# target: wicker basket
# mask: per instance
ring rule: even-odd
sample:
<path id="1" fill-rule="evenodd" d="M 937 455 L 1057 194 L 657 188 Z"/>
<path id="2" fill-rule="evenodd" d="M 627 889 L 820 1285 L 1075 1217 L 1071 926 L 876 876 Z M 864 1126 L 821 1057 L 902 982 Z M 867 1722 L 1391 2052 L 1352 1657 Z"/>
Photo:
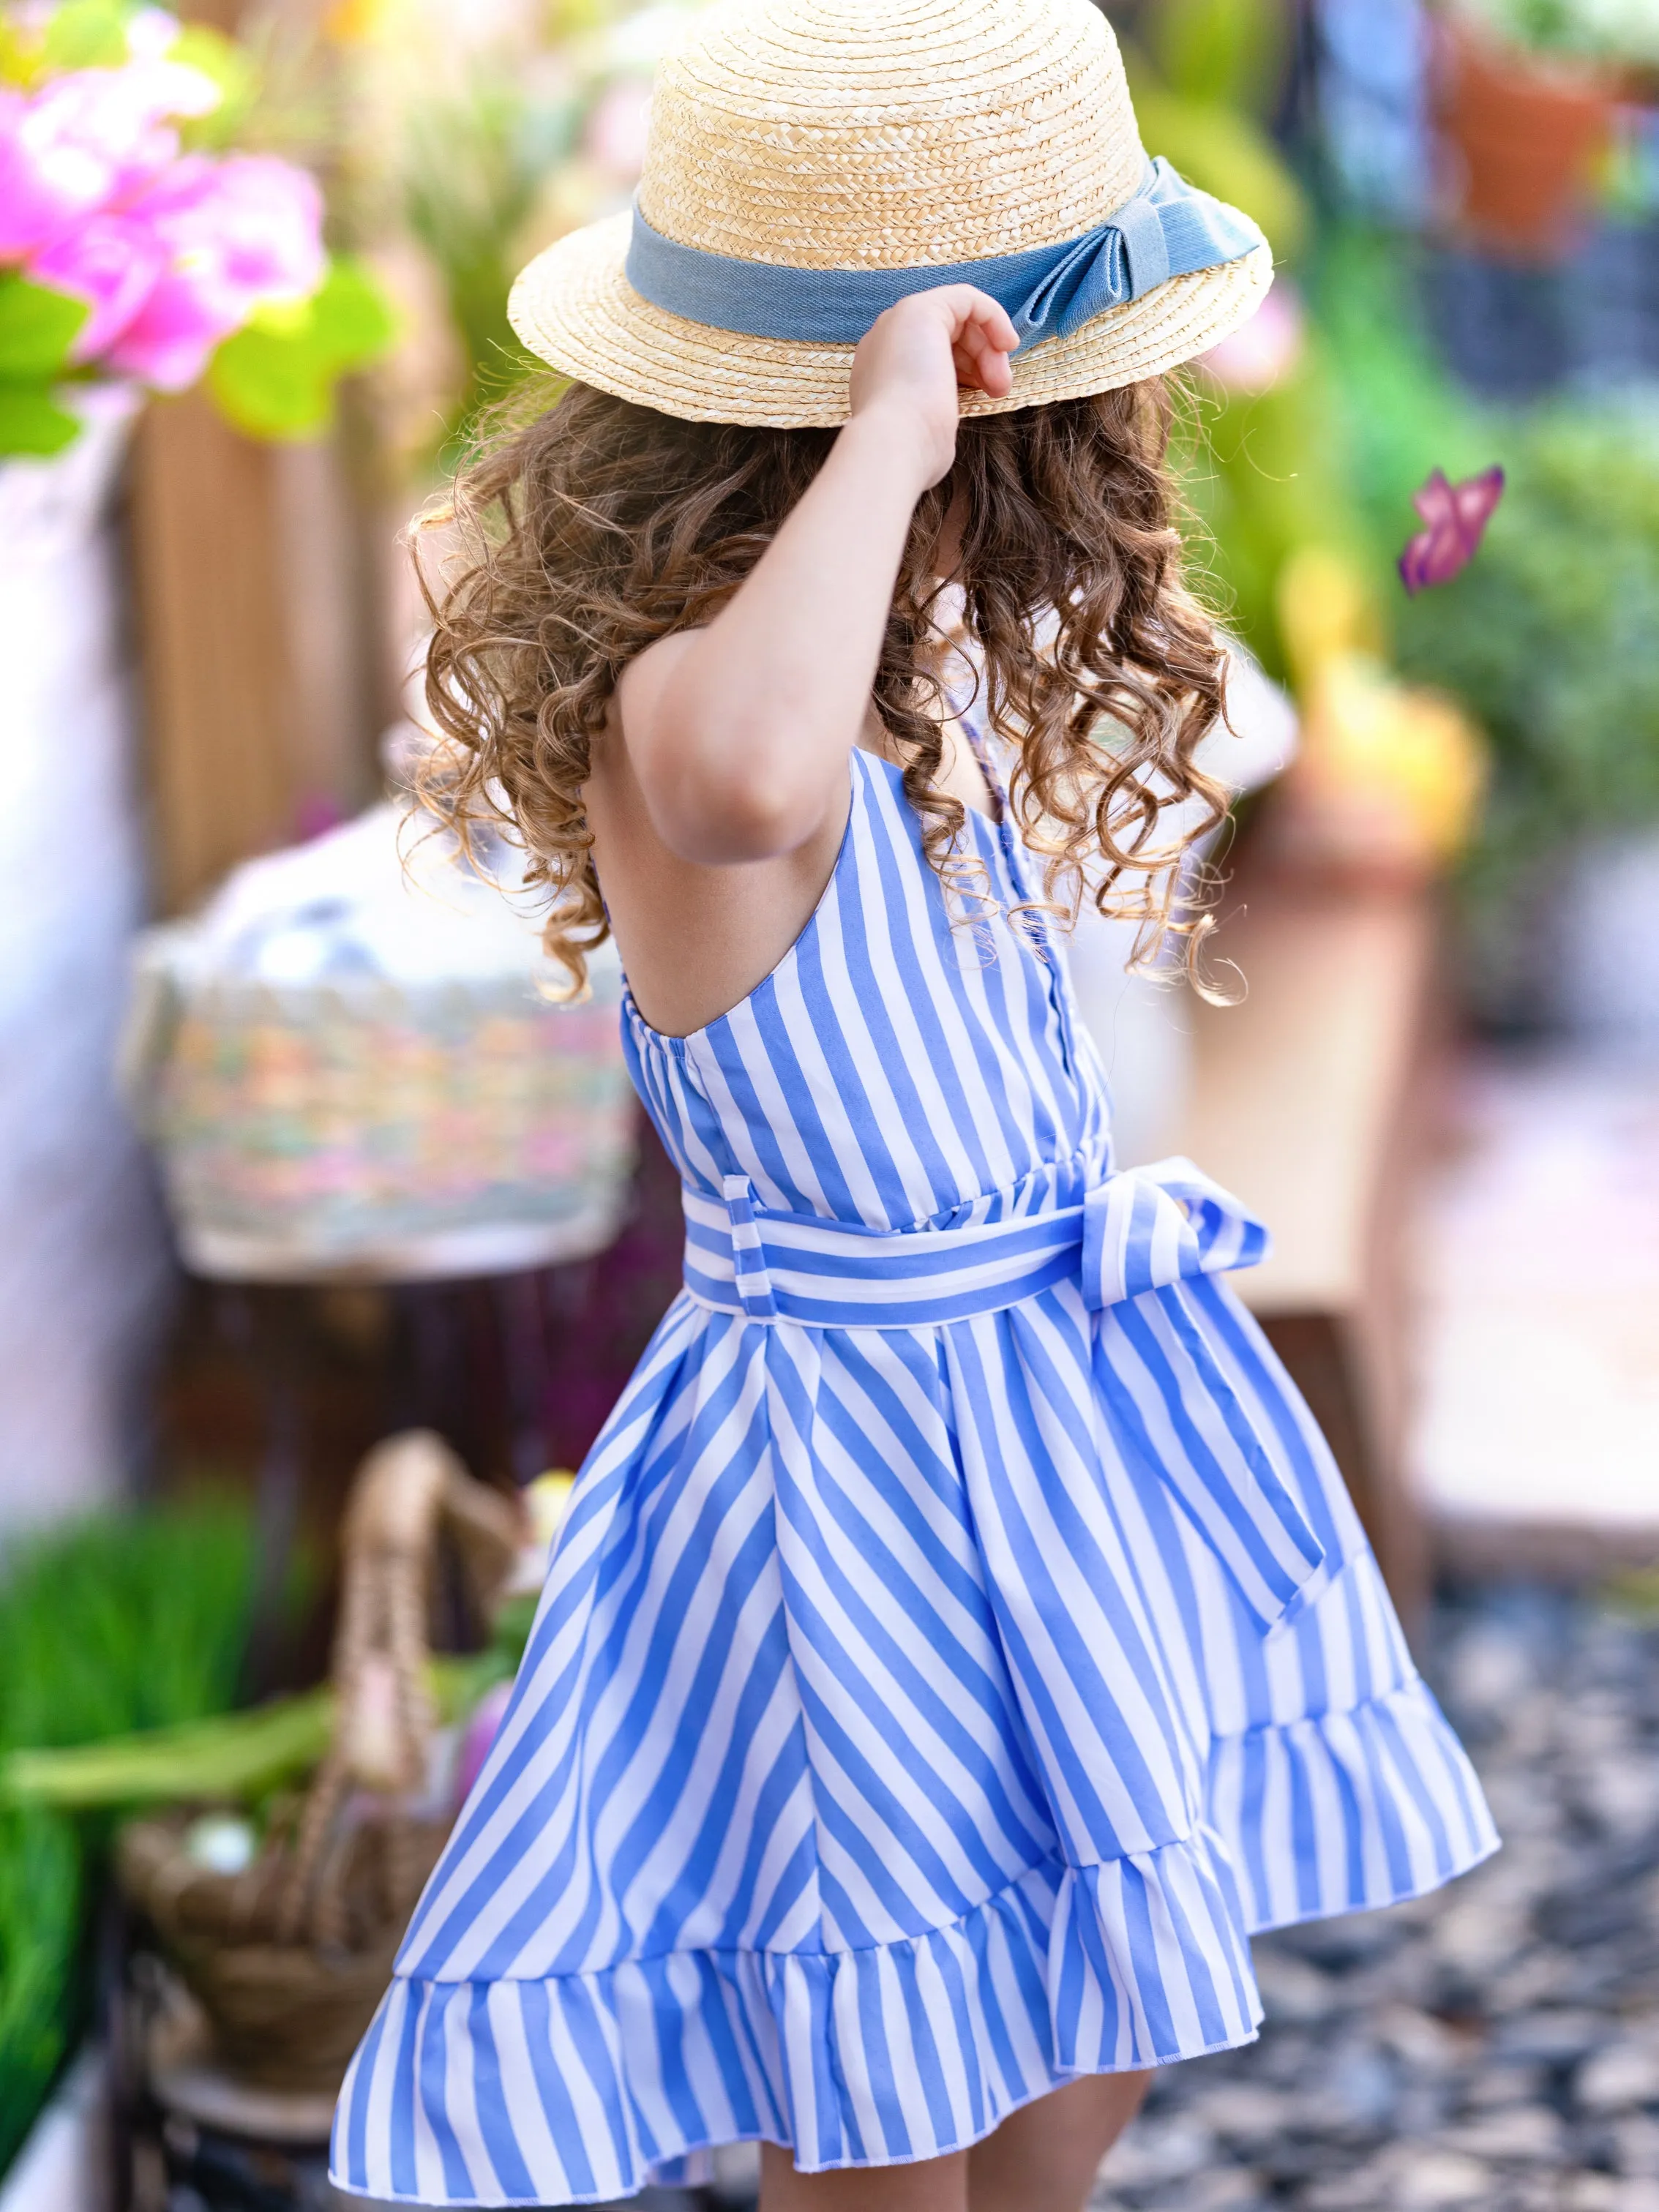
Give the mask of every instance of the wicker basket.
<path id="1" fill-rule="evenodd" d="M 622 1224 L 635 1163 L 635 1105 L 619 1028 L 621 968 L 609 947 L 596 954 L 586 1003 L 555 1005 L 546 993 L 560 978 L 510 901 L 447 859 L 448 847 L 388 805 L 308 845 L 246 864 L 200 915 L 148 931 L 140 942 L 122 1054 L 123 1086 L 137 1124 L 155 1148 L 168 1206 L 186 1265 L 200 1274 L 234 1280 L 301 1281 L 340 1275 L 383 1282 L 487 1274 L 578 1261 L 607 1248 Z"/>
<path id="2" fill-rule="evenodd" d="M 219 2057 L 228 2070 L 260 2088 L 331 2093 L 384 1991 L 402 1932 L 451 1824 L 417 1809 L 427 1777 L 434 1722 L 425 1684 L 427 1605 L 440 1528 L 453 1534 L 472 1600 L 486 1613 L 501 1589 L 523 1535 L 513 1503 L 473 1480 L 436 1436 L 416 1431 L 382 1443 L 359 1470 L 344 1522 L 344 1582 L 332 1666 L 338 1701 L 334 1739 L 303 1800 L 273 1821 L 259 1857 L 243 1874 L 224 1875 L 202 1868 L 185 1848 L 191 1813 L 135 1820 L 122 1832 L 118 1853 L 118 1878 L 211 2020 Z"/>

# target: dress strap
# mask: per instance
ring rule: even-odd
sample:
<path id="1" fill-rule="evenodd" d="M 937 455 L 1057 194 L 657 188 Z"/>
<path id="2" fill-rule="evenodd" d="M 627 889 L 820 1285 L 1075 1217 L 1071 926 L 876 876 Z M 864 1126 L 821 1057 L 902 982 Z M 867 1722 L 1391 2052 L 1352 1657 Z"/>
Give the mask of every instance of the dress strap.
<path id="1" fill-rule="evenodd" d="M 1012 877 L 1023 898 L 1040 907 L 1042 893 L 1033 875 L 1031 859 L 1014 823 L 1007 785 L 999 768 L 982 723 L 965 708 L 956 712 L 955 719 L 966 735 L 986 781 L 998 803 L 999 815 L 997 828 Z M 1044 937 L 1050 937 L 1045 917 L 1042 918 Z"/>
<path id="2" fill-rule="evenodd" d="M 953 708 L 954 719 L 967 736 L 988 785 L 998 799 L 1000 815 L 1000 832 L 1009 869 L 1024 897 L 1031 902 L 1046 956 L 1055 975 L 1054 1001 L 1060 1023 L 1065 1050 L 1073 1070 L 1082 1063 L 1085 1028 L 1076 1000 L 1069 963 L 1044 903 L 1044 891 L 1036 877 L 1030 856 L 1013 820 L 1006 785 L 999 771 L 982 725 L 965 706 Z"/>
<path id="3" fill-rule="evenodd" d="M 1006 784 L 994 762 L 981 725 L 967 707 L 953 708 L 953 718 L 967 737 L 981 770 L 998 804 L 1002 826 L 1008 827 L 1009 797 Z"/>

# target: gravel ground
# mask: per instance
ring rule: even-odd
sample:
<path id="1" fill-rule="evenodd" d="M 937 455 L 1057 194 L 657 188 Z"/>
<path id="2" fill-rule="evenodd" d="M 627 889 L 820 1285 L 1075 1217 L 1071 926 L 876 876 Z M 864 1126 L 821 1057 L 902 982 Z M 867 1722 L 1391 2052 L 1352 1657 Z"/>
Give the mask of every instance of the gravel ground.
<path id="1" fill-rule="evenodd" d="M 1161 2071 L 1141 2119 L 1105 2164 L 1092 2212 L 1425 2212 L 1477 2204 L 1488 2212 L 1659 2212 L 1659 1627 L 1568 1598 L 1505 1589 L 1443 1610 L 1430 1672 L 1479 1765 L 1506 1847 L 1474 1874 L 1427 1900 L 1263 1938 L 1255 1948 L 1267 2020 L 1255 2046 Z"/>

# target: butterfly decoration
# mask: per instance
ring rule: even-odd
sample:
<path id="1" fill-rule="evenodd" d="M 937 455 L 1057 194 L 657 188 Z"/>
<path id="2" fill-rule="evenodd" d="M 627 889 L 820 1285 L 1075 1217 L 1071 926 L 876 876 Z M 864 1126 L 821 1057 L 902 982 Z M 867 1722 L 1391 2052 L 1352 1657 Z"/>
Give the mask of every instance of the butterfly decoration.
<path id="1" fill-rule="evenodd" d="M 1437 468 L 1412 501 L 1426 527 L 1413 537 L 1399 559 L 1399 570 L 1408 595 L 1451 580 L 1467 567 L 1479 550 L 1486 526 L 1504 489 L 1505 474 L 1499 465 L 1454 484 Z"/>

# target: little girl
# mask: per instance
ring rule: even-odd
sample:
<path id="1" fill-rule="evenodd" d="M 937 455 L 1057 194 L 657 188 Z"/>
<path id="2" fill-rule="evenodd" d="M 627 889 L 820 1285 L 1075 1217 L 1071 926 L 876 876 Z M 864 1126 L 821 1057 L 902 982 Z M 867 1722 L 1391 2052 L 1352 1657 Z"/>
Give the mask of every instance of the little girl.
<path id="1" fill-rule="evenodd" d="M 1495 1845 L 1474 1778 L 1415 1670 L 1330 1456 L 1280 1366 L 1219 1277 L 1262 1256 L 1263 1230 L 1188 1162 L 1115 1172 L 1103 1082 L 1072 1000 L 1059 926 L 1089 879 L 1164 927 L 1180 839 L 1224 804 L 1193 757 L 1223 712 L 1224 653 L 1180 579 L 1160 377 L 1242 323 L 1271 278 L 1261 234 L 1143 152 L 1111 33 L 1088 0 L 721 0 L 660 74 L 636 207 L 559 241 L 520 277 L 513 311 L 521 337 L 574 381 L 459 484 L 460 556 L 437 606 L 428 697 L 449 740 L 448 818 L 509 817 L 554 896 L 549 941 L 580 981 L 586 951 L 614 931 L 629 981 L 623 1028 L 637 1086 L 684 1182 L 685 1283 L 582 1470 L 505 1724 L 422 1902 L 340 2101 L 333 2165 L 343 2188 L 427 2204 L 568 2203 L 621 2197 L 712 2146 L 758 2140 L 766 2212 L 1076 2212 L 1153 2066 L 1249 2041 L 1258 2025 L 1250 1933 L 1420 1894 Z"/>

